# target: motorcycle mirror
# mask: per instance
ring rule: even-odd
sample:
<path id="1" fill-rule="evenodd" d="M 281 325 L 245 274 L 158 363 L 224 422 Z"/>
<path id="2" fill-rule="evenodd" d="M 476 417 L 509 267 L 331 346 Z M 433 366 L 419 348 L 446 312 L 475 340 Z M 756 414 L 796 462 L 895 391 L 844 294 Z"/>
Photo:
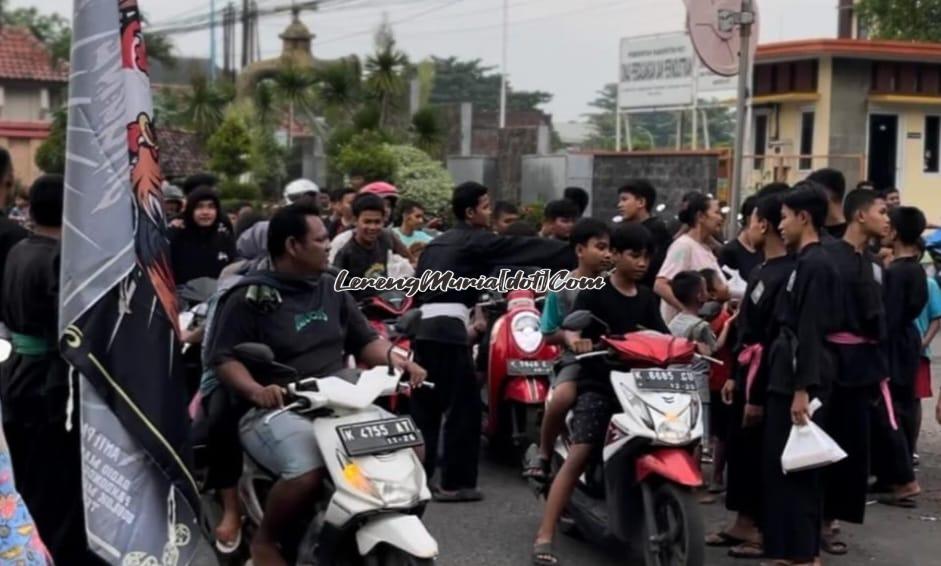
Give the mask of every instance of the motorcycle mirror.
<path id="1" fill-rule="evenodd" d="M 422 318 L 422 314 L 420 310 L 416 309 L 408 312 L 402 316 L 396 321 L 395 326 L 396 331 L 403 335 L 409 336 L 413 336 L 417 334 Z"/>
<path id="2" fill-rule="evenodd" d="M 1 363 L 9 359 L 9 358 L 12 353 L 12 343 L 5 339 L 0 339 L 0 363 Z"/>
<path id="3" fill-rule="evenodd" d="M 273 364 L 275 361 L 275 356 L 273 351 L 268 345 L 260 343 L 243 343 L 235 346 L 233 350 L 236 356 L 240 361 L 253 363 L 268 364 Z"/>
<path id="4" fill-rule="evenodd" d="M 564 330 L 575 331 L 579 331 L 584 330 L 590 326 L 594 319 L 594 318 L 590 311 L 584 310 L 577 310 L 579 311 L 574 311 L 565 317 L 561 326 Z"/>

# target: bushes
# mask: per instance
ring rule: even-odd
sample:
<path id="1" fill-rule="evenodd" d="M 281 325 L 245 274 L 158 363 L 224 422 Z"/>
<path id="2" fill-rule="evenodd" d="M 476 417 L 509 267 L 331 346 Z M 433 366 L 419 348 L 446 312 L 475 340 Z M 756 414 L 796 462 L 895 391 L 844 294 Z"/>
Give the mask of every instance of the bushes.
<path id="1" fill-rule="evenodd" d="M 424 152 L 412 146 L 400 145 L 387 146 L 389 152 L 393 155 L 396 164 L 395 173 L 389 178 L 397 187 L 401 196 L 422 203 L 430 212 L 437 213 L 448 209 L 454 184 L 452 177 L 439 162 L 433 160 Z"/>

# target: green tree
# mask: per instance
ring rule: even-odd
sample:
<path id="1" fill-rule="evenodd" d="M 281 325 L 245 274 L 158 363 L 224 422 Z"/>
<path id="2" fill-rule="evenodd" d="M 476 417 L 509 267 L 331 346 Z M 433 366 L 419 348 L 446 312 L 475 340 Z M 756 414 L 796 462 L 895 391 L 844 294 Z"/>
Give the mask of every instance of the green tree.
<path id="1" fill-rule="evenodd" d="M 419 149 L 433 156 L 439 156 L 446 133 L 443 123 L 436 109 L 430 106 L 425 106 L 418 110 L 412 118 L 412 125 L 413 143 Z"/>
<path id="2" fill-rule="evenodd" d="M 429 99 L 430 104 L 448 104 L 469 102 L 482 109 L 495 110 L 499 108 L 501 77 L 494 66 L 485 66 L 480 59 L 462 61 L 454 57 L 433 59 L 433 85 Z M 541 91 L 515 91 L 510 83 L 508 87 L 507 107 L 512 110 L 534 110 L 551 101 L 554 95 Z"/>
<path id="3" fill-rule="evenodd" d="M 205 140 L 212 134 L 223 119 L 226 106 L 234 99 L 234 93 L 230 86 L 224 83 L 211 83 L 203 76 L 195 76 L 192 81 L 190 89 L 182 96 L 181 102 L 180 123 L 185 125 Z"/>
<path id="4" fill-rule="evenodd" d="M 332 123 L 341 123 L 351 119 L 362 99 L 362 70 L 357 59 L 345 59 L 329 63 L 315 72 L 319 102 L 325 117 Z"/>
<path id="5" fill-rule="evenodd" d="M 57 174 L 64 174 L 65 170 L 67 112 L 64 108 L 54 112 L 50 133 L 37 150 L 35 157 L 35 163 L 44 173 Z"/>
<path id="6" fill-rule="evenodd" d="M 386 23 L 382 25 L 376 35 L 376 51 L 367 58 L 365 67 L 367 75 L 366 84 L 368 92 L 378 103 L 380 114 L 379 127 L 386 127 L 391 115 L 407 86 L 406 75 L 409 65 L 409 61 L 407 55 L 396 47 L 396 43 Z"/>
<path id="7" fill-rule="evenodd" d="M 941 41 L 941 0 L 860 0 L 856 8 L 860 21 L 869 31 L 870 38 L 885 39 L 936 42 Z"/>
<path id="8" fill-rule="evenodd" d="M 360 172 L 368 181 L 389 180 L 395 175 L 396 166 L 395 156 L 388 150 L 387 140 L 382 133 L 374 131 L 366 131 L 353 136 L 348 143 L 342 146 L 334 163 L 335 171 L 340 175 L 346 175 L 353 171 Z"/>
<path id="9" fill-rule="evenodd" d="M 288 148 L 292 147 L 295 124 L 299 122 L 312 124 L 315 116 L 315 91 L 313 87 L 315 83 L 315 79 L 312 73 L 308 70 L 292 64 L 282 65 L 273 79 L 274 91 L 277 98 L 286 109 L 288 114 Z"/>
<path id="10" fill-rule="evenodd" d="M 70 57 L 71 41 L 71 28 L 67 19 L 57 13 L 43 14 L 36 7 L 6 9 L 5 3 L 0 3 L 0 25 L 6 25 L 26 27 L 41 41 L 47 46 L 54 60 L 59 61 L 68 61 Z M 173 42 L 165 35 L 144 32 L 144 38 L 149 58 L 171 66 L 175 63 Z"/>
<path id="11" fill-rule="evenodd" d="M 252 141 L 245 120 L 234 111 L 230 111 L 209 139 L 207 143 L 211 169 L 220 173 L 233 180 L 248 171 Z"/>

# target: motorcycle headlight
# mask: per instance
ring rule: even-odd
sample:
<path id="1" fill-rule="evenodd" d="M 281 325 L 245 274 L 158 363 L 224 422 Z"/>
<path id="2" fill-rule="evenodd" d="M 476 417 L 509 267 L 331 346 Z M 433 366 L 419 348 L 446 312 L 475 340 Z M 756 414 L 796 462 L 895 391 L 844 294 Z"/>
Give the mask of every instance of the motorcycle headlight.
<path id="1" fill-rule="evenodd" d="M 386 506 L 411 506 L 417 503 L 421 493 L 421 488 L 416 477 L 411 474 L 402 481 L 388 481 L 368 477 L 360 466 L 353 461 L 343 467 L 343 475 L 351 487 L 372 498 L 380 501 Z"/>
<path id="2" fill-rule="evenodd" d="M 543 341 L 543 337 L 540 331 L 540 321 L 538 316 L 530 312 L 523 312 L 514 316 L 511 322 L 511 332 L 515 342 L 522 351 L 530 354 L 538 351 Z"/>
<path id="3" fill-rule="evenodd" d="M 678 418 L 664 420 L 657 429 L 657 436 L 660 441 L 673 444 L 679 444 L 686 443 L 691 438 L 691 429 Z"/>
<path id="4" fill-rule="evenodd" d="M 653 428 L 654 424 L 652 416 L 649 409 L 643 400 L 631 393 L 630 390 L 622 386 L 624 394 L 634 413 L 638 415 L 643 423 L 649 428 Z"/>

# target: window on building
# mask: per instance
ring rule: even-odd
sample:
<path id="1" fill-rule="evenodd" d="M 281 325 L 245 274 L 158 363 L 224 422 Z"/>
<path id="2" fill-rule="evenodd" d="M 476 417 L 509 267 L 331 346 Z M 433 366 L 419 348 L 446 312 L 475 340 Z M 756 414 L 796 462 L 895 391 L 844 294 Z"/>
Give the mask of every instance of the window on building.
<path id="1" fill-rule="evenodd" d="M 813 161 L 811 157 L 803 157 L 813 155 L 814 121 L 816 120 L 814 111 L 802 112 L 801 128 L 800 149 L 799 170 L 806 171 L 812 169 L 813 165 Z"/>
<path id="2" fill-rule="evenodd" d="M 924 172 L 929 173 L 939 173 L 939 146 L 941 146 L 941 140 L 938 139 L 941 137 L 941 117 L 937 116 L 927 116 L 925 119 L 924 144 Z"/>
<path id="3" fill-rule="evenodd" d="M 766 155 L 768 122 L 768 114 L 757 114 L 755 117 L 754 159 L 754 170 L 762 170 L 764 167 L 764 156 Z"/>

